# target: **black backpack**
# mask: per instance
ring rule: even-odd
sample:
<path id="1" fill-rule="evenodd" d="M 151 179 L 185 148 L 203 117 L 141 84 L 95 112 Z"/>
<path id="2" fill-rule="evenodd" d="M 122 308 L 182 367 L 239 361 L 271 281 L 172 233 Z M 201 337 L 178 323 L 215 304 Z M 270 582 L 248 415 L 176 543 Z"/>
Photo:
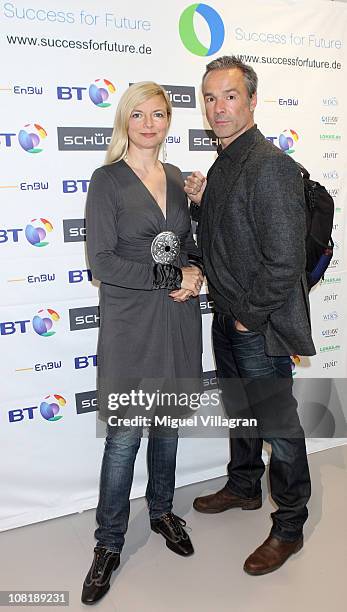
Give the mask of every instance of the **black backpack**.
<path id="1" fill-rule="evenodd" d="M 306 207 L 306 224 L 307 228 L 306 243 L 306 271 L 308 286 L 309 290 L 323 278 L 332 258 L 334 245 L 331 235 L 333 223 L 334 211 L 334 201 L 324 186 L 310 179 L 310 175 L 306 169 L 300 164 L 296 162 L 302 174 L 303 179 Z"/>

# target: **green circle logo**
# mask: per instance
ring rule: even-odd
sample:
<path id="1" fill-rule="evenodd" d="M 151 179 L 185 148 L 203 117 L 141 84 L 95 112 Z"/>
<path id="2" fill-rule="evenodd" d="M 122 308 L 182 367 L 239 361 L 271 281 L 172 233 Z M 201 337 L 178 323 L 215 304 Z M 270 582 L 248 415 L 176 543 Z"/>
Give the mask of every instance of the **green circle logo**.
<path id="1" fill-rule="evenodd" d="M 199 56 L 208 56 L 218 52 L 224 42 L 225 30 L 223 22 L 219 14 L 211 7 L 205 4 L 199 3 L 191 5 L 185 9 L 181 15 L 179 22 L 179 32 L 182 42 L 187 49 L 192 53 Z M 205 20 L 209 27 L 211 39 L 209 48 L 205 47 L 199 40 L 195 32 L 194 25 L 194 17 L 195 13 L 200 14 Z"/>

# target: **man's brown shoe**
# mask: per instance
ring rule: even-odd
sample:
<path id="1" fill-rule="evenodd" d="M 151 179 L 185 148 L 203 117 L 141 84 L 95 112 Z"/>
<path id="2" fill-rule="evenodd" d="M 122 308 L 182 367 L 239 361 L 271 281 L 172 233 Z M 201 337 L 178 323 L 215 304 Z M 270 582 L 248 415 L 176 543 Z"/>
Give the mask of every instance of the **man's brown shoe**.
<path id="1" fill-rule="evenodd" d="M 292 542 L 288 541 L 284 541 L 270 535 L 246 560 L 244 566 L 244 571 L 251 575 L 263 575 L 276 570 L 283 565 L 288 558 L 293 554 L 298 552 L 303 546 L 303 537 L 300 538 Z"/>
<path id="2" fill-rule="evenodd" d="M 241 508 L 244 510 L 254 510 L 260 508 L 262 504 L 262 500 L 261 495 L 254 498 L 243 498 L 233 494 L 226 485 L 224 488 L 214 494 L 209 495 L 196 498 L 193 503 L 194 509 L 202 513 L 213 514 L 222 512 L 232 508 Z"/>

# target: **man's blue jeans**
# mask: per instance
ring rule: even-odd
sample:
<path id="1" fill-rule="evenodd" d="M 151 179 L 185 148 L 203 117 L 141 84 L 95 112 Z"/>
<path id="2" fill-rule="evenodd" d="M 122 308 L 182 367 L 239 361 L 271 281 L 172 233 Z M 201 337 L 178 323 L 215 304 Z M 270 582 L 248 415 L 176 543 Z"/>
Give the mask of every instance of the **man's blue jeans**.
<path id="1" fill-rule="evenodd" d="M 301 537 L 304 523 L 307 519 L 308 513 L 306 505 L 310 497 L 311 489 L 304 434 L 297 413 L 297 403 L 292 394 L 292 383 L 291 360 L 289 356 L 277 357 L 268 356 L 265 352 L 263 335 L 255 332 L 241 332 L 235 329 L 235 320 L 231 317 L 217 313 L 214 317 L 213 326 L 213 342 L 218 376 L 223 392 L 223 404 L 228 413 L 233 402 L 228 391 L 238 388 L 225 384 L 226 394 L 223 388 L 223 379 L 238 379 L 249 402 L 250 412 L 255 404 L 255 388 L 259 390 L 272 380 L 281 384 L 280 402 L 276 404 L 276 395 L 271 399 L 262 398 L 262 413 L 267 424 L 273 420 L 283 424 L 277 413 L 284 406 L 286 415 L 284 422 L 288 424 L 289 437 L 264 437 L 272 446 L 269 473 L 272 497 L 279 509 L 272 513 L 273 524 L 271 534 L 283 540 L 293 541 Z M 250 437 L 230 438 L 231 459 L 228 465 L 228 486 L 233 493 L 244 498 L 252 498 L 261 494 L 261 479 L 265 468 L 262 458 L 263 437 Z"/>
<path id="2" fill-rule="evenodd" d="M 135 460 L 142 436 L 142 427 L 121 427 L 117 431 L 109 432 L 106 438 L 100 478 L 100 493 L 96 516 L 98 527 L 95 532 L 95 536 L 98 541 L 97 546 L 104 546 L 115 552 L 121 552 L 128 525 L 130 506 L 129 496 L 132 484 Z M 156 519 L 165 513 L 171 511 L 175 485 L 175 475 L 178 434 L 176 429 L 169 428 L 166 433 L 163 428 L 150 428 L 147 452 L 148 480 L 146 492 L 146 498 L 149 510 L 150 519 Z"/>

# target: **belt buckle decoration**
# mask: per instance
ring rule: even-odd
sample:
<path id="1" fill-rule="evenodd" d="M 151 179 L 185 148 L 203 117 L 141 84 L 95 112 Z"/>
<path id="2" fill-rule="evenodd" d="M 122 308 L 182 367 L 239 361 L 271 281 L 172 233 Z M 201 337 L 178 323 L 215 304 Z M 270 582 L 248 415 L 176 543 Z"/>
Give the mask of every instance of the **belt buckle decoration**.
<path id="1" fill-rule="evenodd" d="M 151 246 L 151 254 L 153 259 L 156 263 L 165 264 L 172 264 L 177 257 L 180 251 L 180 240 L 178 236 L 171 231 L 165 231 L 158 234 L 153 240 Z"/>

